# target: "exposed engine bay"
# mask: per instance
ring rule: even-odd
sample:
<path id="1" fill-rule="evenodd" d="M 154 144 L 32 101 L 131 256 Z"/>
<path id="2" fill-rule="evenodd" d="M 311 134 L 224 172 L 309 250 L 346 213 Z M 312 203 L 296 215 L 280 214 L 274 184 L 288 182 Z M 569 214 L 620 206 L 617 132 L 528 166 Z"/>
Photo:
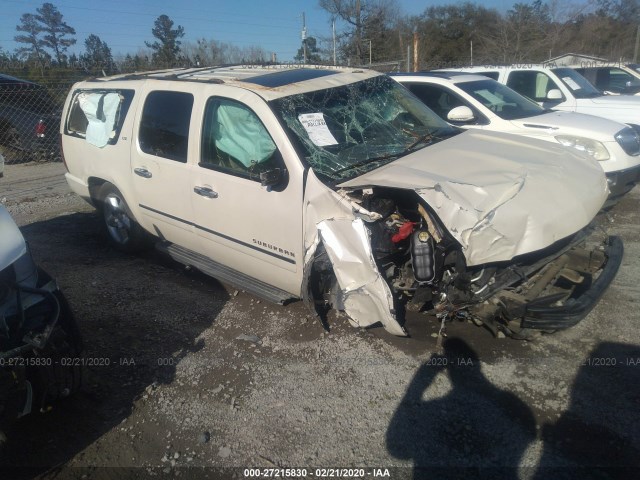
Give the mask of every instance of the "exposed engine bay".
<path id="1" fill-rule="evenodd" d="M 365 221 L 373 256 L 378 269 L 393 294 L 394 313 L 401 325 L 406 311 L 429 312 L 444 322 L 455 319 L 467 319 L 490 329 L 495 335 L 500 331 L 515 338 L 527 338 L 533 330 L 551 332 L 574 325 L 590 311 L 615 275 L 622 259 L 622 242 L 616 237 L 598 238 L 594 229 L 586 228 L 541 250 L 516 257 L 510 261 L 467 267 L 462 247 L 444 227 L 431 209 L 413 191 L 388 188 L 366 188 L 342 192 L 355 207 L 354 214 Z M 336 284 L 333 265 L 321 245 L 316 252 L 310 286 L 317 305 L 344 310 L 343 292 Z"/>
<path id="2" fill-rule="evenodd" d="M 3 242 L 0 246 L 0 432 L 17 419 L 34 411 L 46 412 L 54 402 L 73 393 L 80 388 L 82 376 L 80 357 L 82 350 L 82 339 L 71 309 L 55 281 L 45 272 L 36 266 L 20 232 L 5 209 L 0 207 L 0 227 Z"/>

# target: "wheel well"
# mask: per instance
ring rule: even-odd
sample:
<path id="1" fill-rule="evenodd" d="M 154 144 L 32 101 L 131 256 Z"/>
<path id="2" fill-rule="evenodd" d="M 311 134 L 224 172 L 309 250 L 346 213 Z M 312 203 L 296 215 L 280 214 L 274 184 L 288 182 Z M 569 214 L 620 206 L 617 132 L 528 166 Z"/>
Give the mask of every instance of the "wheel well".
<path id="1" fill-rule="evenodd" d="M 99 207 L 99 202 L 98 193 L 100 189 L 105 183 L 109 183 L 108 181 L 97 177 L 89 177 L 88 182 L 89 191 L 92 202 L 94 206 Z"/>

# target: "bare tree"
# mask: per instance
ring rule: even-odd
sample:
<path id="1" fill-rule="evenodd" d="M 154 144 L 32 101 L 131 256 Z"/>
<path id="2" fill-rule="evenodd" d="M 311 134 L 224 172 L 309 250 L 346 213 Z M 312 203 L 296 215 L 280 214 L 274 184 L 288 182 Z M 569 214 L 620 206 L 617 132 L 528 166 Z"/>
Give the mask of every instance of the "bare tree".
<path id="1" fill-rule="evenodd" d="M 386 52 L 390 49 L 390 42 L 395 42 L 396 36 L 392 34 L 392 27 L 397 18 L 399 8 L 397 0 L 319 0 L 320 7 L 330 13 L 333 19 L 339 20 L 347 25 L 341 34 L 339 40 L 342 57 L 359 64 L 365 63 L 365 58 L 369 58 L 369 48 L 378 58 L 386 56 Z M 365 43 L 367 48 L 365 53 Z"/>

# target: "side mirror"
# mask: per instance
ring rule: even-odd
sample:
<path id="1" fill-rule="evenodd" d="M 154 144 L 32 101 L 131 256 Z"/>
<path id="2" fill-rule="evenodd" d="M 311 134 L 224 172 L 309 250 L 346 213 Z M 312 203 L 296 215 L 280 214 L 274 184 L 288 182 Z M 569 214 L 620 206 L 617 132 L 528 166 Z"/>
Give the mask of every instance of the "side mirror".
<path id="1" fill-rule="evenodd" d="M 551 89 L 547 94 L 547 100 L 551 100 L 553 101 L 558 100 L 562 100 L 563 98 L 562 92 L 558 89 Z"/>
<path id="2" fill-rule="evenodd" d="M 260 173 L 261 186 L 266 187 L 272 187 L 278 185 L 282 181 L 283 175 L 281 168 L 276 168 Z"/>
<path id="3" fill-rule="evenodd" d="M 449 111 L 447 115 L 447 119 L 452 122 L 463 123 L 467 123 L 476 120 L 472 110 L 468 107 L 463 105 L 456 107 Z"/>

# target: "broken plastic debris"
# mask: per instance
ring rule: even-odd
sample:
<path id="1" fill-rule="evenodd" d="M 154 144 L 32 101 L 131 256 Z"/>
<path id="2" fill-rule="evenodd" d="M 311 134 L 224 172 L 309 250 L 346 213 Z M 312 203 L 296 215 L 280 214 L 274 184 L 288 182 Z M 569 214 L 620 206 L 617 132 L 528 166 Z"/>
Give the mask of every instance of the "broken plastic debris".
<path id="1" fill-rule="evenodd" d="M 256 344 L 260 342 L 260 338 L 256 335 L 250 335 L 242 334 L 237 337 L 236 336 L 236 340 L 240 340 L 247 341 L 252 343 L 256 343 Z"/>
<path id="2" fill-rule="evenodd" d="M 415 223 L 413 222 L 407 221 L 400 227 L 398 232 L 392 236 L 392 243 L 398 243 L 410 236 L 414 229 Z"/>
<path id="3" fill-rule="evenodd" d="M 381 276 L 376 266 L 371 247 L 368 232 L 361 218 L 353 220 L 349 219 L 331 219 L 322 221 L 318 226 L 322 240 L 334 270 L 338 284 L 341 290 L 344 309 L 352 323 L 356 326 L 365 327 L 381 321 L 386 330 L 395 335 L 406 336 L 405 330 L 399 325 L 393 313 L 393 298 L 387 283 Z"/>

